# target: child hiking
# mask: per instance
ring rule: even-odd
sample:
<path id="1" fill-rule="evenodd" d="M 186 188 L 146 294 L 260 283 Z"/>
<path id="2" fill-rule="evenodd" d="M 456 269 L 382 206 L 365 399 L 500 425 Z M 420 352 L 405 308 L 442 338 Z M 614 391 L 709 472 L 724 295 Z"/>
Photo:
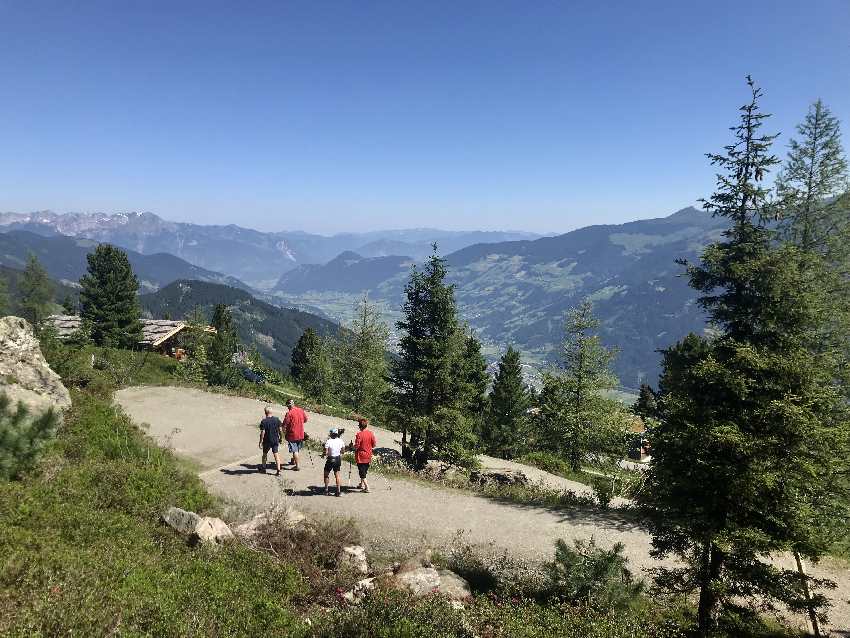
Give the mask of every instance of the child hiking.
<path id="1" fill-rule="evenodd" d="M 329 475 L 332 470 L 334 472 L 336 487 L 336 497 L 341 496 L 341 485 L 340 480 L 341 460 L 342 454 L 345 450 L 346 446 L 342 439 L 339 438 L 339 431 L 335 428 L 331 428 L 329 432 L 329 437 L 325 443 L 324 448 L 324 455 L 326 458 L 324 469 L 324 476 L 325 494 L 329 495 Z"/>

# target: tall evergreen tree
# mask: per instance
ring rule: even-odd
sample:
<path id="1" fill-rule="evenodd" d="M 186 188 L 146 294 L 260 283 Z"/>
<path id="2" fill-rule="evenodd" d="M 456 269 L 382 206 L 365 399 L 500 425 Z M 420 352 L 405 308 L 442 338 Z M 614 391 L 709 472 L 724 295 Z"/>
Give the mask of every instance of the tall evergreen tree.
<path id="1" fill-rule="evenodd" d="M 640 384 L 638 399 L 632 407 L 633 413 L 644 419 L 651 418 L 655 418 L 657 414 L 657 394 L 647 383 Z"/>
<path id="2" fill-rule="evenodd" d="M 30 252 L 27 263 L 20 281 L 20 294 L 21 298 L 20 307 L 23 317 L 31 323 L 35 330 L 39 329 L 43 321 L 49 315 L 53 291 L 53 285 L 47 273 L 35 255 Z"/>
<path id="3" fill-rule="evenodd" d="M 537 421 L 541 430 L 539 437 L 550 450 L 566 458 L 574 471 L 580 470 L 583 458 L 590 452 L 609 451 L 617 438 L 612 428 L 612 415 L 619 407 L 605 393 L 617 387 L 617 379 L 610 369 L 617 352 L 605 347 L 596 333 L 600 324 L 593 314 L 591 302 L 585 301 L 568 313 L 561 355 L 561 369 L 559 373 L 544 375 L 540 417 Z"/>
<path id="4" fill-rule="evenodd" d="M 299 385 L 306 395 L 319 402 L 326 403 L 332 399 L 336 383 L 336 371 L 333 363 L 339 359 L 339 353 L 335 343 L 330 339 L 317 336 L 316 341 L 299 375 Z"/>
<path id="5" fill-rule="evenodd" d="M 803 122 L 796 127 L 800 140 L 791 139 L 786 163 L 778 177 L 776 186 L 780 209 L 780 227 L 783 238 L 806 251 L 816 251 L 824 255 L 846 244 L 850 225 L 850 206 L 841 196 L 848 191 L 848 166 L 841 144 L 839 121 L 821 101 L 817 100 L 811 107 Z"/>
<path id="6" fill-rule="evenodd" d="M 138 296 L 138 280 L 134 274 L 125 252 L 109 244 L 101 244 L 92 252 L 87 255 L 88 266 L 86 275 L 80 279 L 81 289 L 80 295 L 81 317 L 91 325 L 91 337 L 95 344 L 130 349 L 137 346 L 142 337 Z"/>
<path id="7" fill-rule="evenodd" d="M 226 385 L 235 381 L 238 377 L 233 361 L 233 355 L 237 352 L 239 345 L 238 339 L 229 308 L 224 304 L 217 304 L 214 308 L 212 320 L 212 325 L 215 329 L 215 333 L 211 339 L 207 355 L 208 364 L 207 369 L 207 381 L 213 385 Z"/>
<path id="8" fill-rule="evenodd" d="M 677 554 L 687 566 L 666 571 L 659 582 L 679 591 L 690 588 L 699 589 L 698 621 L 701 635 L 713 632 L 721 605 L 732 609 L 741 598 L 782 601 L 797 611 L 805 607 L 798 574 L 768 565 L 761 557 L 789 550 L 815 559 L 828 549 L 830 520 L 847 519 L 848 425 L 847 405 L 836 386 L 840 358 L 818 350 L 819 323 L 823 322 L 823 290 L 813 282 L 820 276 L 803 250 L 777 244 L 764 222 L 772 216 L 763 179 L 777 160 L 769 150 L 775 137 L 760 132 L 765 117 L 759 108 L 761 92 L 748 77 L 752 100 L 742 107 L 740 123 L 733 129 L 735 138 L 722 155 L 708 155 L 721 168 L 715 192 L 704 204 L 707 210 L 732 222 L 722 241 L 705 249 L 701 265 L 688 265 L 691 286 L 702 293 L 700 299 L 719 335 L 710 341 L 692 336 L 666 351 L 658 398 L 659 423 L 652 429 L 653 458 L 640 499 L 650 520 L 655 555 Z"/>
<path id="9" fill-rule="evenodd" d="M 391 418 L 402 431 L 402 445 L 405 458 L 415 459 L 419 465 L 430 459 L 451 457 L 455 461 L 462 460 L 464 450 L 474 443 L 468 402 L 471 395 L 457 392 L 457 373 L 462 367 L 458 360 L 474 345 L 465 341 L 459 325 L 453 285 L 446 284 L 447 270 L 445 260 L 439 256 L 435 244 L 434 251 L 422 271 L 414 268 L 405 289 L 403 317 L 396 325 L 402 334 L 399 345 L 400 355 L 391 370 Z M 467 368 L 471 380 L 475 375 L 474 364 Z"/>
<path id="10" fill-rule="evenodd" d="M 530 406 L 530 398 L 528 389 L 523 379 L 520 352 L 510 345 L 500 360 L 497 373 L 489 397 L 487 414 L 480 437 L 487 454 L 506 459 L 513 458 L 518 452 L 519 441 L 526 439 L 527 413 Z"/>
<path id="11" fill-rule="evenodd" d="M 318 345 L 319 338 L 313 328 L 309 327 L 304 330 L 291 354 L 290 374 L 296 382 L 300 382 L 304 370 L 311 356 L 318 350 L 319 344 Z"/>
<path id="12" fill-rule="evenodd" d="M 337 397 L 358 412 L 363 412 L 374 416 L 382 411 L 382 402 L 387 390 L 387 353 L 389 333 L 375 306 L 370 303 L 365 295 L 357 307 L 356 318 L 348 330 L 340 336 L 337 378 Z"/>
<path id="13" fill-rule="evenodd" d="M 479 428 L 486 412 L 488 400 L 487 392 L 490 384 L 490 377 L 487 371 L 487 362 L 481 350 L 481 342 L 474 334 L 459 330 L 456 337 L 458 341 L 457 348 L 455 377 L 456 381 L 457 407 L 477 423 Z"/>

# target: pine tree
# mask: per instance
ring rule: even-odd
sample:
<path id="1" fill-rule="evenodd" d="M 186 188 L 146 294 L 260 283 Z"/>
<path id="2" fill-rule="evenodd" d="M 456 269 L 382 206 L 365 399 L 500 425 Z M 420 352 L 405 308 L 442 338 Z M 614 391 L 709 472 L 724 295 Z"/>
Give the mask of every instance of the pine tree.
<path id="1" fill-rule="evenodd" d="M 466 334 L 463 330 L 459 330 L 456 337 L 458 341 L 455 366 L 456 392 L 456 400 L 458 409 L 469 416 L 476 424 L 476 430 L 480 430 L 487 409 L 488 399 L 487 391 L 490 385 L 490 377 L 487 371 L 487 362 L 481 350 L 481 343 L 475 335 L 471 333 Z"/>
<path id="2" fill-rule="evenodd" d="M 333 363 L 338 357 L 338 351 L 334 342 L 330 339 L 317 336 L 316 340 L 301 371 L 298 384 L 307 396 L 321 403 L 328 403 L 333 397 L 333 390 L 335 386 L 336 374 Z"/>
<path id="3" fill-rule="evenodd" d="M 848 191 L 848 165 L 841 145 L 839 121 L 821 101 L 817 100 L 811 107 L 803 122 L 796 128 L 801 140 L 792 139 L 789 144 L 789 153 L 782 171 L 778 177 L 776 189 L 780 207 L 780 229 L 783 238 L 806 251 L 814 251 L 824 255 L 846 244 L 850 225 L 850 206 L 841 196 Z"/>
<path id="4" fill-rule="evenodd" d="M 44 443 L 54 436 L 59 421 L 58 415 L 51 409 L 39 415 L 31 415 L 22 402 L 13 408 L 12 402 L 5 393 L 0 392 L 0 481 L 18 478 L 20 474 L 33 466 Z"/>
<path id="5" fill-rule="evenodd" d="M 318 337 L 313 328 L 309 327 L 304 330 L 291 354 L 290 376 L 297 382 L 300 382 L 303 371 L 313 353 L 317 351 L 318 347 Z"/>
<path id="6" fill-rule="evenodd" d="M 77 304 L 73 300 L 70 295 L 65 295 L 62 302 L 63 311 L 68 315 L 75 315 L 77 312 Z"/>
<path id="7" fill-rule="evenodd" d="M 336 393 L 338 398 L 357 412 L 369 414 L 374 417 L 383 411 L 382 401 L 387 391 L 387 353 L 389 333 L 377 310 L 365 295 L 357 307 L 356 318 L 349 330 L 341 335 L 339 344 L 336 376 L 338 388 Z"/>
<path id="8" fill-rule="evenodd" d="M 30 253 L 27 264 L 20 280 L 20 292 L 21 298 L 20 307 L 23 317 L 29 321 L 37 331 L 49 313 L 53 292 L 53 285 L 47 273 L 35 255 Z"/>
<path id="9" fill-rule="evenodd" d="M 217 304 L 214 308 L 212 320 L 212 325 L 216 331 L 211 340 L 207 354 L 208 360 L 206 379 L 212 385 L 225 385 L 235 382 L 238 377 L 233 361 L 233 355 L 237 352 L 239 344 L 238 339 L 230 311 L 225 304 Z"/>
<path id="10" fill-rule="evenodd" d="M 647 383 L 641 383 L 639 391 L 638 399 L 632 407 L 632 412 L 643 419 L 655 418 L 657 414 L 657 394 Z"/>
<path id="11" fill-rule="evenodd" d="M 82 319 L 91 325 L 91 339 L 98 345 L 131 349 L 137 347 L 142 338 L 142 329 L 140 319 L 140 308 L 138 298 L 138 282 L 125 252 L 109 244 L 101 244 L 92 252 L 87 255 L 88 266 L 86 275 L 81 278 L 80 307 Z"/>
<path id="12" fill-rule="evenodd" d="M 522 366 L 519 352 L 510 345 L 500 360 L 488 403 L 488 408 L 484 425 L 481 431 L 481 439 L 487 454 L 506 459 L 513 458 L 518 452 L 519 442 L 525 439 L 528 421 L 527 414 L 530 404 L 530 396 L 522 375 Z"/>
<path id="13" fill-rule="evenodd" d="M 600 323 L 593 315 L 591 303 L 586 301 L 568 313 L 561 356 L 561 369 L 559 374 L 544 374 L 540 417 L 537 421 L 541 430 L 539 436 L 549 450 L 566 458 L 574 471 L 579 471 L 584 458 L 591 452 L 610 452 L 617 443 L 618 436 L 613 416 L 618 410 L 616 402 L 605 393 L 617 387 L 617 380 L 610 367 L 617 353 L 605 347 L 596 333 Z"/>
<path id="14" fill-rule="evenodd" d="M 474 442 L 469 407 L 470 394 L 457 392 L 457 373 L 462 367 L 457 358 L 463 357 L 469 344 L 464 339 L 459 325 L 453 285 L 446 284 L 447 270 L 445 260 L 439 256 L 435 244 L 432 253 L 422 272 L 413 267 L 405 289 L 403 317 L 396 325 L 402 334 L 399 345 L 400 355 L 391 370 L 391 419 L 402 432 L 403 455 L 408 459 L 415 459 L 420 466 L 429 460 L 450 457 L 465 463 L 472 458 L 467 447 Z M 474 362 L 468 369 L 470 379 L 475 377 Z"/>
<path id="15" fill-rule="evenodd" d="M 708 635 L 716 625 L 719 607 L 736 608 L 737 600 L 757 597 L 762 605 L 776 599 L 799 611 L 806 606 L 800 587 L 800 575 L 764 563 L 761 557 L 788 550 L 816 559 L 829 547 L 836 520 L 848 519 L 847 481 L 850 432 L 847 405 L 836 383 L 842 359 L 833 352 L 819 351 L 820 324 L 824 321 L 822 288 L 815 284 L 820 275 L 805 251 L 775 242 L 765 223 L 772 215 L 763 179 L 777 160 L 769 151 L 775 136 L 759 132 L 765 118 L 758 105 L 762 93 L 748 77 L 752 100 L 741 108 L 741 123 L 733 128 L 735 139 L 722 155 L 708 155 L 722 169 L 715 192 L 705 204 L 706 209 L 731 221 L 722 241 L 705 249 L 701 265 L 688 265 L 691 286 L 702 293 L 699 301 L 719 335 L 710 340 L 691 336 L 666 351 L 658 396 L 659 423 L 652 429 L 653 459 L 639 499 L 650 520 L 655 556 L 679 555 L 686 567 L 664 570 L 659 583 L 676 590 L 699 589 L 698 621 L 701 635 Z M 823 596 L 814 597 L 812 605 L 823 604 Z"/>

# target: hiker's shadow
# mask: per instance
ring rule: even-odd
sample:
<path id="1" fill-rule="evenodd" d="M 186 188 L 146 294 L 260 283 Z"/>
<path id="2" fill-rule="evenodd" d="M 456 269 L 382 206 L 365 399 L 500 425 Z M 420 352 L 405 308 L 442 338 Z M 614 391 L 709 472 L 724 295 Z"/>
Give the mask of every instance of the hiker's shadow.
<path id="1" fill-rule="evenodd" d="M 324 485 L 311 485 L 302 489 L 293 491 L 291 495 L 300 496 L 326 496 Z M 352 487 L 342 486 L 341 491 L 343 494 L 360 492 Z M 331 498 L 335 493 L 335 487 L 331 487 Z"/>
<path id="2" fill-rule="evenodd" d="M 260 475 L 264 474 L 260 471 L 261 465 L 259 464 L 251 464 L 243 463 L 238 467 L 242 469 L 232 468 L 221 468 L 219 471 L 227 475 L 233 475 L 256 474 Z M 274 470 L 269 470 L 273 473 L 274 473 Z"/>

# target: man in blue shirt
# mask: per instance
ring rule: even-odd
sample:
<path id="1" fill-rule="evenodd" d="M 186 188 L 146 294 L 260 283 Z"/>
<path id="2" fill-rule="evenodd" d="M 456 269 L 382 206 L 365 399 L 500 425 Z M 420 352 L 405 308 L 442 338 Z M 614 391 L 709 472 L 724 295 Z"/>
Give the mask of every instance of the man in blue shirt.
<path id="1" fill-rule="evenodd" d="M 260 432 L 259 446 L 262 450 L 262 463 L 259 469 L 260 472 L 265 473 L 266 469 L 268 450 L 272 451 L 276 464 L 276 476 L 280 476 L 281 464 L 279 453 L 279 444 L 282 437 L 282 426 L 281 422 L 277 417 L 273 416 L 271 408 L 268 406 L 264 408 L 265 417 L 259 424 Z"/>

